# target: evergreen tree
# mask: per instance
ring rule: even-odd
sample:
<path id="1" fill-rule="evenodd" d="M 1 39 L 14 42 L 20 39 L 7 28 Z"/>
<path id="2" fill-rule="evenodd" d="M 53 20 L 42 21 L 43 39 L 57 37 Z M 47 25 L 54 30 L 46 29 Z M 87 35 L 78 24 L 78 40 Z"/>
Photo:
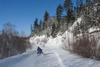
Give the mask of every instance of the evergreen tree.
<path id="1" fill-rule="evenodd" d="M 84 8 L 83 1 L 84 0 L 79 0 L 81 1 L 80 8 L 83 9 Z"/>
<path id="2" fill-rule="evenodd" d="M 93 0 L 95 4 L 96 3 L 100 3 L 100 0 Z"/>
<path id="3" fill-rule="evenodd" d="M 66 9 L 67 17 L 68 15 L 68 14 L 73 11 L 73 5 L 72 0 L 65 0 L 64 5 L 65 11 Z M 71 15 L 73 13 L 69 14 Z"/>
<path id="4" fill-rule="evenodd" d="M 80 11 L 80 7 L 81 1 L 80 0 L 76 0 L 76 5 L 77 15 L 78 15 Z"/>
<path id="5" fill-rule="evenodd" d="M 42 21 L 41 19 L 40 22 L 40 30 L 43 30 Z"/>
<path id="6" fill-rule="evenodd" d="M 66 14 L 68 14 L 66 15 L 67 16 L 67 30 L 70 23 L 71 23 L 72 26 L 72 21 L 74 21 L 75 20 L 74 11 L 73 10 L 74 7 L 73 7 L 73 3 L 72 0 L 66 0 L 64 1 L 64 9 L 66 10 Z M 71 20 L 73 20 L 71 21 Z"/>
<path id="7" fill-rule="evenodd" d="M 67 19 L 69 23 L 70 21 L 71 20 L 75 20 L 74 13 L 72 9 L 68 9 L 67 15 Z"/>
<path id="8" fill-rule="evenodd" d="M 51 36 L 54 37 L 56 36 L 56 32 L 54 31 L 56 31 L 56 27 L 54 23 L 52 26 L 52 29 Z"/>
<path id="9" fill-rule="evenodd" d="M 85 7 L 83 3 L 83 0 L 79 0 L 81 1 L 80 8 L 80 12 L 84 13 L 83 12 Z"/>
<path id="10" fill-rule="evenodd" d="M 38 19 L 36 18 L 34 22 L 34 29 L 37 29 L 38 27 Z"/>
<path id="11" fill-rule="evenodd" d="M 31 34 L 33 31 L 33 27 L 31 23 Z"/>
<path id="12" fill-rule="evenodd" d="M 86 0 L 86 6 L 91 5 L 91 0 Z"/>
<path id="13" fill-rule="evenodd" d="M 83 2 L 83 0 L 76 0 L 76 10 L 77 16 L 79 16 L 81 12 L 84 7 Z"/>
<path id="14" fill-rule="evenodd" d="M 43 31 L 46 27 L 46 23 L 44 21 L 43 26 Z"/>
<path id="15" fill-rule="evenodd" d="M 47 28 L 47 21 L 49 17 L 49 14 L 46 10 L 44 16 L 43 28 L 43 29 Z"/>
<path id="16" fill-rule="evenodd" d="M 58 22 L 60 23 L 61 18 L 63 10 L 63 6 L 62 8 L 61 4 L 59 4 L 56 10 L 56 14 Z"/>
<path id="17" fill-rule="evenodd" d="M 79 7 L 80 7 L 81 1 L 82 0 L 76 0 L 76 6 Z"/>
<path id="18" fill-rule="evenodd" d="M 70 8 L 72 8 L 72 0 L 65 0 L 64 3 L 64 7 L 66 11 Z"/>
<path id="19" fill-rule="evenodd" d="M 49 17 L 49 15 L 48 11 L 45 11 L 44 17 L 44 21 L 47 21 Z"/>

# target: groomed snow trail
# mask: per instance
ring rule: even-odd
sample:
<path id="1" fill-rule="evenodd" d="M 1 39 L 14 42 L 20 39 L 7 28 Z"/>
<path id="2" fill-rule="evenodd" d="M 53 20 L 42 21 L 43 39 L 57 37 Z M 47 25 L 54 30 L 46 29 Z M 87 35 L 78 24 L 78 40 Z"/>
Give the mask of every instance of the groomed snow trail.
<path id="1" fill-rule="evenodd" d="M 55 54 L 61 66 L 62 67 L 66 67 L 63 63 L 63 62 L 58 53 L 56 51 Z"/>
<path id="2" fill-rule="evenodd" d="M 82 58 L 79 56 L 72 54 L 69 52 L 59 48 L 54 48 L 47 46 L 49 47 L 46 47 L 43 49 L 44 53 L 43 55 L 39 55 L 39 57 L 36 53 L 36 51 L 30 51 L 26 53 L 23 53 L 23 54 L 11 57 L 8 58 L 3 60 L 0 60 L 0 67 L 100 67 L 100 62 L 98 61 L 93 60 L 84 58 Z"/>

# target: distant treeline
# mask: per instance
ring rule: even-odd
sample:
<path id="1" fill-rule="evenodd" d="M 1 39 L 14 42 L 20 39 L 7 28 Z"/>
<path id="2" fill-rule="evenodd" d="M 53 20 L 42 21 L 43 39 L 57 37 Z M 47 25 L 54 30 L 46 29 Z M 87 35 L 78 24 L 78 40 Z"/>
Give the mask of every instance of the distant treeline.
<path id="1" fill-rule="evenodd" d="M 5 23 L 3 29 L 0 33 L 0 59 L 1 59 L 15 55 L 20 54 L 26 51 L 26 49 L 31 48 L 31 46 L 29 42 L 27 37 L 19 36 L 17 31 L 16 31 L 14 27 L 16 27 L 10 23 L 6 23 L 6 25 Z"/>

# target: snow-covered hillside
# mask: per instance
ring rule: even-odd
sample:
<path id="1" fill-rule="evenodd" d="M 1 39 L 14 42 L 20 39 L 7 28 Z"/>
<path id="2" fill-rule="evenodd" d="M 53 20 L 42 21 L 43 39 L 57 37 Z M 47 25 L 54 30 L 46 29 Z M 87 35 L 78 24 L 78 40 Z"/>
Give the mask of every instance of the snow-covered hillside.
<path id="1" fill-rule="evenodd" d="M 48 38 L 45 36 L 40 36 L 40 37 L 38 36 L 30 38 L 30 41 L 33 46 L 33 49 L 28 51 L 25 53 L 15 56 L 7 58 L 3 60 L 0 60 L 0 67 L 100 67 L 100 61 L 98 61 L 90 59 L 83 58 L 74 54 L 71 53 L 62 49 L 61 46 L 62 48 L 63 39 L 66 39 L 68 32 L 64 33 L 62 36 L 58 36 L 55 38 L 51 38 L 53 37 Z M 44 54 L 42 55 L 38 55 L 36 54 L 36 50 L 37 46 L 40 46 L 43 50 Z"/>

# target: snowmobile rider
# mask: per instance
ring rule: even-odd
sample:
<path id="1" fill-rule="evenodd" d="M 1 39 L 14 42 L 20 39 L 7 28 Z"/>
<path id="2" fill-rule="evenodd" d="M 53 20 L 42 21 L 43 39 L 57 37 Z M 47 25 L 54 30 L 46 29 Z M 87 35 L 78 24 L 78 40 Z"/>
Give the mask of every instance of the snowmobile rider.
<path id="1" fill-rule="evenodd" d="M 42 49 L 38 46 L 37 50 L 37 54 L 39 54 L 43 53 Z"/>

